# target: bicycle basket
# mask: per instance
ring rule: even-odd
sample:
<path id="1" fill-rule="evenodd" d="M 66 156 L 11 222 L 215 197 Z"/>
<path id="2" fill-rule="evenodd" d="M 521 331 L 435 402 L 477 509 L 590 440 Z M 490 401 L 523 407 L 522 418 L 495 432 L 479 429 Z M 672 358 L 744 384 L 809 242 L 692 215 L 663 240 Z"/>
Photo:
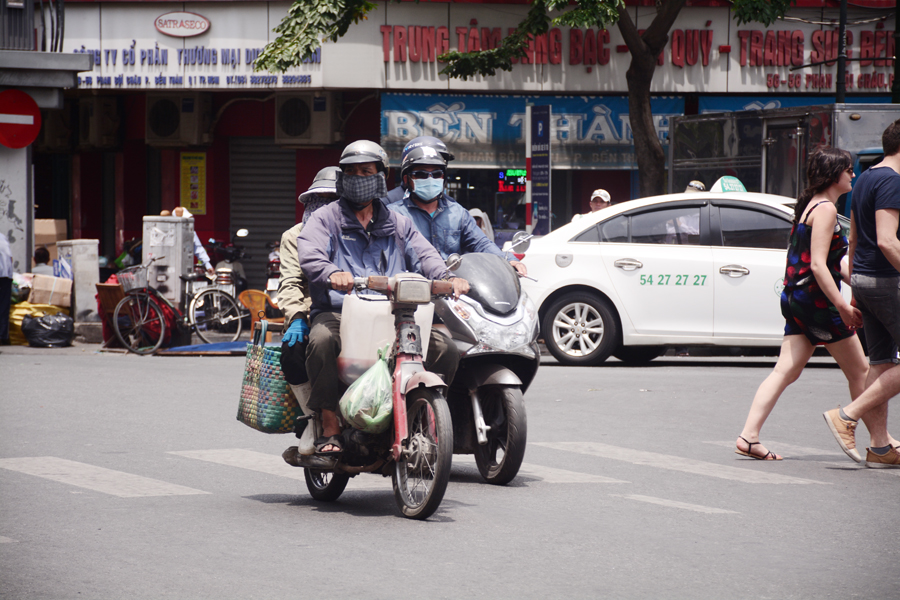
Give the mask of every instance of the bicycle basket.
<path id="1" fill-rule="evenodd" d="M 147 287 L 147 267 L 142 265 L 138 265 L 133 267 L 129 267 L 121 270 L 116 273 L 118 281 L 123 287 L 124 291 L 127 292 L 134 289 Z"/>

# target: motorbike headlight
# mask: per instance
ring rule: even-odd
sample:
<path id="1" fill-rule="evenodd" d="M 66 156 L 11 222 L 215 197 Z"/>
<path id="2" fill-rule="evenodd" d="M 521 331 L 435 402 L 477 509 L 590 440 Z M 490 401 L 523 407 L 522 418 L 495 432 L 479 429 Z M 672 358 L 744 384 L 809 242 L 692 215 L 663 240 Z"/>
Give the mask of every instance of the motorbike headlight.
<path id="1" fill-rule="evenodd" d="M 530 343 L 533 338 L 533 319 L 525 318 L 511 325 L 496 323 L 479 315 L 475 310 L 470 310 L 467 322 L 474 331 L 480 343 L 469 353 L 477 352 L 508 351 L 515 350 Z"/>

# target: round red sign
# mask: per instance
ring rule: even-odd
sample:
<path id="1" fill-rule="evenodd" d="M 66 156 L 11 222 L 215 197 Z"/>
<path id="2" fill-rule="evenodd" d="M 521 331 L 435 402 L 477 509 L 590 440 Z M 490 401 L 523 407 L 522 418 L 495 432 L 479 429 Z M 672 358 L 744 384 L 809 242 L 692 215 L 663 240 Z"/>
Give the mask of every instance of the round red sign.
<path id="1" fill-rule="evenodd" d="M 30 95 L 19 90 L 11 89 L 0 92 L 0 144 L 13 149 L 23 148 L 31 144 L 38 136 L 41 125 L 40 109 Z"/>

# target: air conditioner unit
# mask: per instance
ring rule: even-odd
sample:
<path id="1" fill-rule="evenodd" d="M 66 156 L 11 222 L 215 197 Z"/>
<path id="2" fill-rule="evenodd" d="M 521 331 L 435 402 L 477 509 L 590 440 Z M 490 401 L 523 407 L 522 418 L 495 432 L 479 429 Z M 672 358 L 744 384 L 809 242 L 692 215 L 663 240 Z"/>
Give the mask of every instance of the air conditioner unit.
<path id="1" fill-rule="evenodd" d="M 338 102 L 337 94 L 329 92 L 306 92 L 302 93 L 276 94 L 275 117 L 275 144 L 290 146 L 320 146 L 332 144 L 341 140 L 341 136 L 337 126 Z"/>
<path id="2" fill-rule="evenodd" d="M 74 102 L 66 100 L 62 109 L 42 111 L 42 119 L 40 132 L 34 146 L 37 151 L 50 153 L 71 151 L 73 147 L 75 126 L 74 119 Z"/>
<path id="3" fill-rule="evenodd" d="M 78 144 L 79 148 L 109 148 L 117 146 L 119 141 L 119 129 L 120 121 L 117 98 L 110 96 L 93 96 L 79 98 Z"/>
<path id="4" fill-rule="evenodd" d="M 211 142 L 210 130 L 212 122 L 212 114 L 211 95 L 203 93 L 173 93 L 171 94 L 148 94 L 146 106 L 146 125 L 145 136 L 147 144 L 155 146 L 191 146 L 207 144 Z"/>

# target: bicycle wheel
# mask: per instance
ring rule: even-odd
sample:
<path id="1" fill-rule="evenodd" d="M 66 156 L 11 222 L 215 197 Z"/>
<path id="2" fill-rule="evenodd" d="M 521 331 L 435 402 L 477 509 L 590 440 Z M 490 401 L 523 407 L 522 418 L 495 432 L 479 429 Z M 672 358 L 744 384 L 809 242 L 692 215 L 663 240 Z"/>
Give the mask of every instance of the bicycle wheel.
<path id="1" fill-rule="evenodd" d="M 407 449 L 396 464 L 392 482 L 396 502 L 403 516 L 413 519 L 423 520 L 432 515 L 441 503 L 449 480 L 453 447 L 452 424 L 448 405 L 439 391 L 427 387 L 413 392 L 407 399 L 408 409 L 408 428 L 409 436 Z"/>
<path id="2" fill-rule="evenodd" d="M 236 341 L 240 336 L 242 329 L 241 311 L 237 302 L 230 295 L 217 289 L 209 289 L 200 293 L 190 305 L 189 314 L 190 321 L 201 340 L 206 343 L 229 342 Z"/>
<path id="3" fill-rule="evenodd" d="M 165 318 L 157 302 L 146 292 L 130 293 L 116 305 L 113 317 L 112 324 L 116 337 L 123 346 L 130 351 L 141 355 L 154 354 L 162 344 L 165 338 L 166 330 Z"/>

